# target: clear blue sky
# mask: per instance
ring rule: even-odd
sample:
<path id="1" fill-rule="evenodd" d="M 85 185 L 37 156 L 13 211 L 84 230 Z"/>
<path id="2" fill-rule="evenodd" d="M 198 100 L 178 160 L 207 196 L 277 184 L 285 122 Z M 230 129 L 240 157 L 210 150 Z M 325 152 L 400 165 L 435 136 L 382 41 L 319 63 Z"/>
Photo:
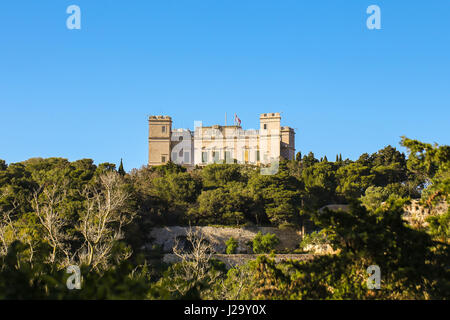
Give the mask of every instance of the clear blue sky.
<path id="1" fill-rule="evenodd" d="M 330 161 L 340 152 L 344 158 L 357 159 L 362 152 L 372 153 L 389 144 L 397 147 L 401 135 L 439 144 L 450 144 L 450 1 L 310 0 L 160 0 L 156 1 L 56 0 L 2 1 L 0 9 L 0 158 L 10 163 L 34 157 L 63 157 L 72 160 L 91 157 L 97 163 L 108 162 L 118 163 L 123 158 L 126 171 L 147 163 L 147 114 L 165 114 L 174 117 L 174 127 L 192 127 L 196 119 L 208 124 L 223 124 L 226 111 L 230 123 L 236 111 L 246 129 L 258 128 L 258 115 L 262 112 L 282 112 L 282 124 L 296 128 L 296 148 L 304 154 L 312 150 L 318 158 L 326 155 Z M 66 29 L 66 8 L 72 4 L 80 5 L 82 15 L 82 30 Z M 382 30 L 368 30 L 366 8 L 372 4 L 380 5 Z"/>

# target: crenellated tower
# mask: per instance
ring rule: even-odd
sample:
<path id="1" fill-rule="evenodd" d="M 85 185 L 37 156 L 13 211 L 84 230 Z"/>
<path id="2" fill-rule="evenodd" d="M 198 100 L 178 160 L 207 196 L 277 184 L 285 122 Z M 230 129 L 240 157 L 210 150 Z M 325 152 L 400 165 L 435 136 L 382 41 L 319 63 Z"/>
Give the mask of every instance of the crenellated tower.
<path id="1" fill-rule="evenodd" d="M 171 149 L 171 140 L 172 124 L 172 120 L 170 116 L 149 116 L 149 158 L 148 165 L 161 165 L 166 163 L 170 161 Z"/>

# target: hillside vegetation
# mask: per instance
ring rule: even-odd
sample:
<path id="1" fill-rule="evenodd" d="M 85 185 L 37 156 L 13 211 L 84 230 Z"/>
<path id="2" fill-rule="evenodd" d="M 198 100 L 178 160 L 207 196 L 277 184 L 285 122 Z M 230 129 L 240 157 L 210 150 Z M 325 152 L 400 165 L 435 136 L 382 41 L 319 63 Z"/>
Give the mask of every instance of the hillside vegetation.
<path id="1" fill-rule="evenodd" d="M 426 227 L 412 228 L 402 219 L 403 207 L 412 199 L 418 199 L 423 206 L 433 207 L 437 202 L 450 201 L 450 147 L 433 145 L 403 137 L 401 144 L 408 149 L 408 157 L 389 145 L 373 154 L 363 154 L 355 162 L 337 155 L 335 161 L 315 158 L 313 152 L 306 155 L 297 154 L 296 160 L 282 162 L 276 175 L 261 175 L 259 167 L 236 164 L 213 164 L 187 172 L 185 168 L 169 163 L 163 166 L 134 169 L 128 173 L 110 163 L 95 165 L 91 158 L 71 162 L 61 158 L 35 159 L 9 164 L 0 159 L 0 299 L 177 299 L 181 298 L 222 299 L 443 299 L 450 297 L 449 244 L 450 211 L 428 217 Z M 143 249 L 152 227 L 170 225 L 213 225 L 248 226 L 255 225 L 302 228 L 306 225 L 321 231 L 337 254 L 324 255 L 308 262 L 294 261 L 278 263 L 264 255 L 243 266 L 226 270 L 224 265 L 205 254 L 206 258 L 198 262 L 188 258 L 173 265 L 149 263 L 149 251 Z M 80 265 L 83 278 L 82 290 L 67 290 L 68 265 Z M 381 290 L 368 290 L 366 268 L 371 265 L 379 265 L 382 275 Z M 326 210 L 319 214 L 318 209 L 329 204 L 351 204 L 349 212 L 333 212 Z"/>

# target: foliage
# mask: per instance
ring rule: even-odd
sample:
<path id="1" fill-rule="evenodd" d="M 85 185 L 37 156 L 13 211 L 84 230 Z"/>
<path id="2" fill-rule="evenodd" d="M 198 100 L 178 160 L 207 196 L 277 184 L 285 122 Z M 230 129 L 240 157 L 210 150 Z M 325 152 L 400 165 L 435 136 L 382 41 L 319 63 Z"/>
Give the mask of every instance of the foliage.
<path id="1" fill-rule="evenodd" d="M 411 198 L 420 200 L 420 204 L 430 209 L 449 202 L 450 182 L 450 147 L 430 144 L 402 137 L 401 145 L 407 148 L 408 158 L 390 145 L 372 154 L 363 154 L 355 161 L 336 156 L 336 162 L 316 159 L 312 151 L 305 155 L 298 153 L 295 160 L 281 162 L 275 175 L 261 175 L 259 168 L 249 165 L 215 164 L 189 171 L 171 162 L 161 166 L 140 168 L 125 172 L 122 160 L 118 170 L 113 163 L 94 164 L 94 160 L 86 159 L 71 162 L 61 158 L 34 158 L 18 163 L 10 163 L 0 160 L 0 298 L 7 299 L 240 299 L 445 299 L 450 296 L 449 249 L 450 211 L 427 216 L 428 227 L 420 231 L 406 225 L 402 218 L 403 208 Z M 311 261 L 289 261 L 277 263 L 265 255 L 243 266 L 234 266 L 227 271 L 223 264 L 213 259 L 211 248 L 207 242 L 191 239 L 198 251 L 177 252 L 181 261 L 168 267 L 160 260 L 149 265 L 150 259 L 161 259 L 161 253 L 146 251 L 149 231 L 155 226 L 190 225 L 260 225 L 300 228 L 310 224 L 317 231 L 305 237 L 300 245 L 304 248 L 311 244 L 331 244 L 335 253 L 316 257 Z M 254 253 L 267 253 L 273 250 L 279 241 L 275 235 L 258 233 L 252 243 Z M 66 267 L 72 264 L 80 265 L 83 276 L 83 289 L 72 291 L 66 288 Z M 379 265 L 382 273 L 381 290 L 372 291 L 366 287 L 368 265 Z M 347 212 L 317 211 L 324 205 L 350 202 L 352 208 Z M 230 238 L 226 243 L 228 253 L 235 253 L 238 240 Z"/>
<path id="2" fill-rule="evenodd" d="M 252 242 L 252 248 L 254 253 L 260 254 L 265 253 L 269 253 L 273 250 L 275 249 L 276 245 L 278 245 L 279 241 L 278 237 L 274 234 L 272 234 L 268 233 L 264 235 L 260 232 L 258 232 L 256 236 L 254 238 Z"/>
<path id="3" fill-rule="evenodd" d="M 300 244 L 300 248 L 306 251 L 309 247 L 314 246 L 323 246 L 328 244 L 329 243 L 327 239 L 327 237 L 324 231 L 315 231 L 307 235 L 306 234 Z"/>
<path id="4" fill-rule="evenodd" d="M 235 254 L 238 247 L 238 241 L 232 237 L 231 237 L 225 242 L 226 248 L 226 253 L 229 254 Z"/>

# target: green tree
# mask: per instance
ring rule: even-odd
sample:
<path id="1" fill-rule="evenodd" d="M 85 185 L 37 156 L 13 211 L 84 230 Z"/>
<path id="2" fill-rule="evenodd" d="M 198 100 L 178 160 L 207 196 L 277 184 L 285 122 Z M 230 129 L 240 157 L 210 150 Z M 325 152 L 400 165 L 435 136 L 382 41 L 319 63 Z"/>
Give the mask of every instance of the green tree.
<path id="1" fill-rule="evenodd" d="M 372 185 L 375 178 L 375 175 L 371 173 L 370 168 L 363 165 L 357 162 L 340 167 L 336 172 L 336 177 L 338 181 L 338 185 L 336 189 L 337 193 L 338 193 L 347 199 L 355 199 L 359 197 L 364 194 L 365 190 L 371 185 Z"/>
<path id="2" fill-rule="evenodd" d="M 198 199 L 198 206 L 192 207 L 189 211 L 189 219 L 194 221 L 195 223 L 212 224 L 222 224 L 229 225 L 233 224 L 238 225 L 245 220 L 245 216 L 249 209 L 249 200 L 244 194 L 242 185 L 238 183 L 230 183 L 230 184 L 220 188 L 209 190 L 203 190 Z"/>
<path id="3" fill-rule="evenodd" d="M 328 162 L 320 162 L 308 167 L 302 171 L 302 177 L 308 197 L 308 204 L 311 209 L 315 210 L 326 204 L 333 203 L 336 197 L 335 192 L 337 184 L 336 177 L 336 168 L 334 163 Z"/>
<path id="4" fill-rule="evenodd" d="M 270 253 L 279 244 L 279 240 L 277 236 L 273 234 L 268 233 L 264 235 L 260 232 L 258 232 L 256 236 L 254 238 L 252 242 L 252 246 L 254 253 L 259 254 L 266 253 Z"/>
<path id="5" fill-rule="evenodd" d="M 5 160 L 0 159 L 0 171 L 3 171 L 7 169 L 7 165 L 5 161 Z"/>
<path id="6" fill-rule="evenodd" d="M 313 152 L 309 152 L 308 155 L 303 156 L 303 158 L 302 162 L 305 167 L 308 167 L 314 165 L 314 163 L 316 163 L 320 161 L 316 159 Z"/>
<path id="7" fill-rule="evenodd" d="M 231 237 L 225 242 L 226 248 L 226 253 L 229 254 L 235 254 L 238 247 L 238 241 L 232 237 Z"/>
<path id="8" fill-rule="evenodd" d="M 121 159 L 119 167 L 118 172 L 121 176 L 124 176 L 126 173 L 123 166 L 123 162 L 122 159 Z"/>
<path id="9" fill-rule="evenodd" d="M 280 167 L 278 173 L 274 175 L 263 175 L 256 173 L 251 177 L 248 183 L 249 193 L 257 207 L 262 207 L 271 224 L 276 225 L 287 223 L 291 223 L 298 224 L 300 218 L 300 214 L 302 206 L 302 195 L 304 188 L 303 183 L 294 177 L 289 175 L 289 171 L 287 168 L 286 163 L 280 162 Z"/>
<path id="10" fill-rule="evenodd" d="M 362 203 L 366 208 L 370 210 L 374 210 L 381 206 L 382 202 L 386 201 L 390 194 L 388 190 L 382 187 L 370 186 L 365 190 L 365 193 L 361 198 Z"/>
<path id="11" fill-rule="evenodd" d="M 223 186 L 230 182 L 234 182 L 245 181 L 241 172 L 243 166 L 236 164 L 211 164 L 202 169 L 201 174 L 203 181 L 204 187 L 218 187 Z"/>

